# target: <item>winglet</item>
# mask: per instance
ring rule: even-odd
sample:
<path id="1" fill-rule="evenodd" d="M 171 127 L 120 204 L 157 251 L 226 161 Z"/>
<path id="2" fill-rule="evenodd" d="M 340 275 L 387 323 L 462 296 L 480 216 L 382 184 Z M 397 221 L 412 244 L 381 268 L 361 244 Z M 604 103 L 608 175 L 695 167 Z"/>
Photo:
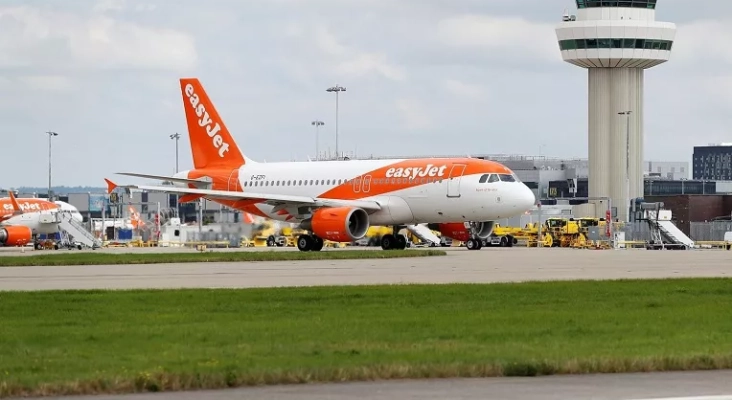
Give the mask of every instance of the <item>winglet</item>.
<path id="1" fill-rule="evenodd" d="M 22 210 L 19 205 L 12 190 L 9 190 L 8 192 L 10 200 L 10 201 L 15 212 L 22 212 Z"/>
<path id="2" fill-rule="evenodd" d="M 118 186 L 113 182 L 110 180 L 106 178 L 104 179 L 107 184 L 107 192 L 108 194 L 113 192 Z"/>

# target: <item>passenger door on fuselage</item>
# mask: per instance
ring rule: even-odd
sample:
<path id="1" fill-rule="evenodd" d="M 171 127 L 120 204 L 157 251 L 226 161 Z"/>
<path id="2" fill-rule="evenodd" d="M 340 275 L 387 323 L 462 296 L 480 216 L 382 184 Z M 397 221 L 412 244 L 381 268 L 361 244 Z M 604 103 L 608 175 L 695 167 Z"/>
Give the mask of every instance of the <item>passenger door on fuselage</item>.
<path id="1" fill-rule="evenodd" d="M 466 164 L 454 164 L 451 169 L 449 175 L 447 179 L 447 197 L 452 198 L 458 198 L 461 196 L 460 191 L 460 183 L 462 179 L 463 174 L 466 168 Z"/>

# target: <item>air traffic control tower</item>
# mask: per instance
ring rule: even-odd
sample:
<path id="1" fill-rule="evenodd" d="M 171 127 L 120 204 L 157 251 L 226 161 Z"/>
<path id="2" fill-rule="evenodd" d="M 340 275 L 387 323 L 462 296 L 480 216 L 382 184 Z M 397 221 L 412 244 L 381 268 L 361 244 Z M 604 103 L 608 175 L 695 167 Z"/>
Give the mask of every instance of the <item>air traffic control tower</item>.
<path id="1" fill-rule="evenodd" d="M 577 15 L 566 12 L 556 31 L 563 60 L 580 67 L 588 69 L 588 90 L 588 121 L 589 197 L 611 197 L 613 208 L 617 208 L 617 220 L 627 221 L 630 200 L 643 196 L 643 147 L 643 126 L 644 70 L 656 66 L 669 60 L 676 31 L 676 24 L 655 21 L 656 0 L 576 0 Z M 596 204 L 596 214 L 603 217 L 608 204 L 599 205 L 597 201 L 590 201 Z"/>

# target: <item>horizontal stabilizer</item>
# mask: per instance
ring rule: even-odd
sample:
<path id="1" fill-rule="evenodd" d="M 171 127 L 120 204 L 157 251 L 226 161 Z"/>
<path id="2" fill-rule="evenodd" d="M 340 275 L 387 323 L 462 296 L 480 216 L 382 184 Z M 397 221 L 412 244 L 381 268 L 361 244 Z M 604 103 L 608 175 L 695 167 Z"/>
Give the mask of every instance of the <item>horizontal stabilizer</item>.
<path id="1" fill-rule="evenodd" d="M 186 194 L 182 196 L 181 196 L 178 201 L 180 203 L 186 203 L 194 201 L 195 201 L 205 196 L 201 194 Z"/>

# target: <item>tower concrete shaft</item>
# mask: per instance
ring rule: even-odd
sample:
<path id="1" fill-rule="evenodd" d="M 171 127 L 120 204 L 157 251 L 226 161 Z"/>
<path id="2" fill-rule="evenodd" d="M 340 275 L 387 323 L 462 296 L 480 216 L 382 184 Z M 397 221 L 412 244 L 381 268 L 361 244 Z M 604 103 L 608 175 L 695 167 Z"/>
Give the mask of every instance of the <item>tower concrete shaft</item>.
<path id="1" fill-rule="evenodd" d="M 588 70 L 588 127 L 589 197 L 611 197 L 618 221 L 627 221 L 631 201 L 644 195 L 643 163 L 644 149 L 643 131 L 644 123 L 644 70 L 665 62 L 669 59 L 676 30 L 674 23 L 655 21 L 656 0 L 576 0 L 578 10 L 576 16 L 565 12 L 563 20 L 556 29 L 560 50 L 565 61 Z M 596 207 L 597 216 L 604 216 L 607 205 Z"/>

